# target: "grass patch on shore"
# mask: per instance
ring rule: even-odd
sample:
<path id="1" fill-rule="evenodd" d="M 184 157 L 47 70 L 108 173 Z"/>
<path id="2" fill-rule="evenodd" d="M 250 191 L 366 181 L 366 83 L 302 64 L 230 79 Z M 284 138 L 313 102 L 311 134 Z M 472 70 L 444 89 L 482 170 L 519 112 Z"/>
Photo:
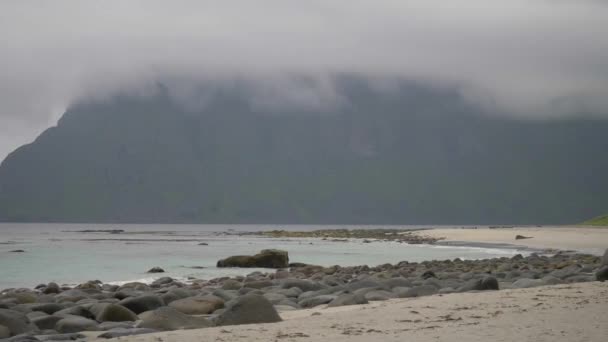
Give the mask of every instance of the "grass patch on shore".
<path id="1" fill-rule="evenodd" d="M 584 225 L 603 226 L 604 226 L 608 227 L 608 215 L 602 215 L 589 220 L 582 223 Z"/>

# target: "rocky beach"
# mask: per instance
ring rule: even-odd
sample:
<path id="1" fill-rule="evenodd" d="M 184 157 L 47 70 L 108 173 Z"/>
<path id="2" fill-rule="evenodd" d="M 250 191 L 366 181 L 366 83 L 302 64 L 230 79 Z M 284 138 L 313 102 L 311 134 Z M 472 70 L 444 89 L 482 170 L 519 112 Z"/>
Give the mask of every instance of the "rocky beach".
<path id="1" fill-rule="evenodd" d="M 417 262 L 404 261 L 394 264 L 350 266 L 319 266 L 290 261 L 288 251 L 265 250 L 250 256 L 230 256 L 218 261 L 218 267 L 267 267 L 265 272 L 255 271 L 243 276 L 208 279 L 190 279 L 186 282 L 162 275 L 162 269 L 154 268 L 158 275 L 152 283 L 132 282 L 118 286 L 93 280 L 74 286 L 61 286 L 55 283 L 40 284 L 33 289 L 17 288 L 3 290 L 0 297 L 0 337 L 12 341 L 89 340 L 119 337 L 144 340 L 152 335 L 159 341 L 185 341 L 209 334 L 217 336 L 214 340 L 243 340 L 230 332 L 236 325 L 253 324 L 264 332 L 273 331 L 273 338 L 264 333 L 244 340 L 316 340 L 310 336 L 320 337 L 321 324 L 314 331 L 305 329 L 278 331 L 265 324 L 304 318 L 311 330 L 314 322 L 329 313 L 337 322 L 325 332 L 339 331 L 342 338 L 355 336 L 363 340 L 384 340 L 388 331 L 394 338 L 421 330 L 452 329 L 451 321 L 467 327 L 481 324 L 479 320 L 492 320 L 491 316 L 514 315 L 516 310 L 498 298 L 525 298 L 527 310 L 534 311 L 562 305 L 544 297 L 543 292 L 559 294 L 577 290 L 576 308 L 584 314 L 587 306 L 605 305 L 607 288 L 602 281 L 608 280 L 608 250 L 602 255 L 557 250 L 550 254 L 534 253 L 509 257 L 475 260 L 452 259 Z M 468 306 L 429 304 L 427 309 L 434 308 L 431 316 L 415 308 L 421 303 L 441 302 L 450 299 L 459 304 L 467 297 L 476 299 L 488 297 L 492 305 L 505 304 L 501 309 L 491 310 L 481 303 L 476 306 Z M 401 330 L 371 325 L 358 325 L 352 315 L 366 314 L 372 311 L 398 325 Z M 471 310 L 467 317 L 478 317 L 477 321 L 469 323 L 460 310 Z M 340 233 L 327 233 L 318 239 L 335 238 Z M 380 236 L 365 233 L 372 244 Z M 428 238 L 420 237 L 410 238 L 413 244 Z M 529 302 L 531 293 L 538 302 Z M 364 238 L 359 234 L 345 238 Z M 428 230 L 416 233 L 428 236 Z M 206 329 L 191 333 L 188 329 Z M 438 237 L 429 237 L 435 241 L 444 240 Z"/>

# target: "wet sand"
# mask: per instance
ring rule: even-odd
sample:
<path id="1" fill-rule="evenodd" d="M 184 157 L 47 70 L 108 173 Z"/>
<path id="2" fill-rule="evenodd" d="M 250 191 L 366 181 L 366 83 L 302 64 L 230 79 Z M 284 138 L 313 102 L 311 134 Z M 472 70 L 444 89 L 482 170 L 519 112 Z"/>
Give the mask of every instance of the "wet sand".
<path id="1" fill-rule="evenodd" d="M 499 228 L 457 229 L 453 228 L 428 230 L 417 232 L 421 235 L 437 238 L 446 238 L 440 243 L 461 242 L 465 242 L 495 244 L 510 244 L 537 249 L 548 249 L 573 250 L 598 255 L 602 255 L 608 246 L 608 228 L 592 227 L 516 227 L 512 228 Z M 520 235 L 533 238 L 516 240 L 516 235 Z"/>

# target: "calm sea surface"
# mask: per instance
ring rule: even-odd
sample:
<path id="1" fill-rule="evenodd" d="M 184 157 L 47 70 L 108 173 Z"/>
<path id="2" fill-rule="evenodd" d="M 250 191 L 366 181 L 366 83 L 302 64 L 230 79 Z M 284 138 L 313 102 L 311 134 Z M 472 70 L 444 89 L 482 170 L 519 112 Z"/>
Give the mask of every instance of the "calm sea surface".
<path id="1" fill-rule="evenodd" d="M 262 249 L 275 248 L 287 250 L 291 261 L 322 265 L 368 265 L 373 266 L 385 263 L 394 263 L 405 260 L 410 261 L 453 259 L 457 257 L 464 259 L 475 259 L 514 255 L 523 252 L 514 249 L 417 245 L 411 245 L 389 242 L 362 243 L 359 239 L 348 242 L 335 242 L 316 239 L 277 239 L 243 235 L 237 233 L 274 229 L 295 230 L 308 230 L 338 228 L 413 228 L 417 227 L 358 226 L 248 225 L 131 225 L 65 224 L 22 224 L 0 223 L 0 289 L 14 287 L 32 287 L 40 283 L 54 281 L 60 284 L 75 284 L 89 280 L 98 279 L 104 282 L 151 281 L 161 276 L 168 276 L 185 279 L 191 277 L 206 279 L 229 275 L 245 275 L 256 269 L 219 269 L 215 267 L 217 260 L 231 255 L 254 254 Z M 103 230 L 121 229 L 126 231 L 120 234 L 76 232 L 80 230 Z M 147 270 L 155 266 L 161 266 L 166 272 L 160 275 L 146 274 Z M 14 253 L 9 251 L 21 249 L 26 253 Z M 198 245 L 203 242 L 209 245 Z"/>

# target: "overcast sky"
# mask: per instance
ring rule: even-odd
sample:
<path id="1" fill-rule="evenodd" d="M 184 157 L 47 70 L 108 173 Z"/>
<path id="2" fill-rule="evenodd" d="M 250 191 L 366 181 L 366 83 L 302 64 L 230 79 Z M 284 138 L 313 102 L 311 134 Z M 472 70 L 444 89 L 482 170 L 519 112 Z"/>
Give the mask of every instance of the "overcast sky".
<path id="1" fill-rule="evenodd" d="M 194 79 L 246 77 L 264 79 L 269 89 L 281 89 L 271 84 L 283 74 L 295 72 L 314 75 L 321 94 L 332 93 L 325 76 L 335 72 L 355 72 L 377 78 L 394 77 L 458 86 L 464 97 L 521 117 L 538 116 L 546 119 L 565 115 L 579 107 L 608 117 L 608 1 L 578 0 L 279 0 L 164 1 L 146 0 L 62 1 L 1 0 L 0 5 L 0 159 L 20 145 L 33 140 L 44 128 L 53 125 L 70 103 L 92 96 L 101 98 L 121 91 L 140 91 L 168 77 L 183 76 Z"/>

